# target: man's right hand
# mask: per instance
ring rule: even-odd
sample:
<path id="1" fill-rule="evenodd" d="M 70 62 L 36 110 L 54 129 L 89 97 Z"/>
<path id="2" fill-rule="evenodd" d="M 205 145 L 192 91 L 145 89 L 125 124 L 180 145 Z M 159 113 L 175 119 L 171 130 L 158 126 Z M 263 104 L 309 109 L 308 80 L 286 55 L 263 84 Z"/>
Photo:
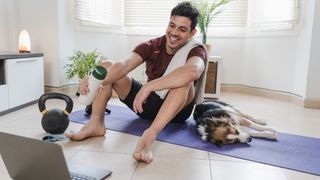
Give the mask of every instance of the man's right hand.
<path id="1" fill-rule="evenodd" d="M 80 86 L 79 91 L 81 95 L 86 95 L 89 91 L 88 85 L 90 84 L 88 82 L 89 76 L 85 76 L 87 77 L 83 78 L 80 84 Z"/>

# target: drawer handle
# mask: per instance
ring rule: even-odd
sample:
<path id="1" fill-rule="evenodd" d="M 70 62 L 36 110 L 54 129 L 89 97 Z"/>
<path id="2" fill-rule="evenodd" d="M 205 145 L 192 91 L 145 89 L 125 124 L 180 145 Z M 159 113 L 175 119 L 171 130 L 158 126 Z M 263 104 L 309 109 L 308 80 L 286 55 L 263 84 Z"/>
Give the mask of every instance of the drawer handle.
<path id="1" fill-rule="evenodd" d="M 16 63 L 20 63 L 29 62 L 36 61 L 38 59 L 25 59 L 23 60 L 17 60 Z"/>

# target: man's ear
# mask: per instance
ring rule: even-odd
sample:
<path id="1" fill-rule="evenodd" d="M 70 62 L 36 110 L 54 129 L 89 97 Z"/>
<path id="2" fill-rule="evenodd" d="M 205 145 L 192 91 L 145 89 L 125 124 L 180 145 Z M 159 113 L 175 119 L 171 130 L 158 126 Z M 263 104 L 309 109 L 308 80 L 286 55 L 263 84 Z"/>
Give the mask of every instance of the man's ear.
<path id="1" fill-rule="evenodd" d="M 194 28 L 191 32 L 191 35 L 192 37 L 196 35 L 197 31 L 196 27 L 195 30 Z"/>

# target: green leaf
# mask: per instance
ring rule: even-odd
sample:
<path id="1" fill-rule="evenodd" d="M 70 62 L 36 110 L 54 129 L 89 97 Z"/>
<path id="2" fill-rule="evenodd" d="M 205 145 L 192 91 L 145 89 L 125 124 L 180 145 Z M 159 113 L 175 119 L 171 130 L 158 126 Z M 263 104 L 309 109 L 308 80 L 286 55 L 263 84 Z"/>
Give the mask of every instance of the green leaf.
<path id="1" fill-rule="evenodd" d="M 73 77 L 77 77 L 81 80 L 82 79 L 86 76 L 90 74 L 97 65 L 101 63 L 102 60 L 107 59 L 99 53 L 98 53 L 96 49 L 95 50 L 91 52 L 85 53 L 81 51 L 76 51 L 73 56 L 69 57 L 69 60 L 68 64 L 66 64 L 64 68 L 66 69 L 66 76 L 68 80 L 72 79 Z"/>
<path id="2" fill-rule="evenodd" d="M 211 0 L 201 1 L 197 0 L 199 1 L 193 1 L 192 4 L 198 9 L 199 13 L 198 26 L 202 35 L 202 42 L 205 44 L 207 40 L 207 32 L 209 25 L 216 15 L 220 13 L 221 10 L 218 10 L 217 12 L 217 8 L 228 3 L 233 0 Z"/>

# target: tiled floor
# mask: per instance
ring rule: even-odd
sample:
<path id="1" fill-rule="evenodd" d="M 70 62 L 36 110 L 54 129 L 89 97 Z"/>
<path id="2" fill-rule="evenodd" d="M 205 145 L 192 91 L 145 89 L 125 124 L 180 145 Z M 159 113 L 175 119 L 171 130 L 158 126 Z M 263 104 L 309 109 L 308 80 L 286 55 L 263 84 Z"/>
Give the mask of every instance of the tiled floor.
<path id="1" fill-rule="evenodd" d="M 320 180 L 320 176 L 316 176 L 252 162 L 199 150 L 192 149 L 156 141 L 153 146 L 153 151 L 155 155 L 154 161 L 150 164 L 138 163 L 132 159 L 131 154 L 135 147 L 138 137 L 108 130 L 105 137 L 92 138 L 79 142 L 60 142 L 66 157 L 69 160 L 101 167 L 109 169 L 113 171 L 112 175 L 109 179 L 130 180 L 128 179 L 139 180 L 164 180 L 227 180 L 231 179 L 242 180 L 249 180 L 253 179 L 266 180 Z M 262 117 L 268 120 L 268 124 L 273 127 L 278 131 L 320 138 L 320 110 L 306 109 L 290 103 L 249 95 L 233 93 L 223 93 L 220 100 L 230 103 L 242 111 L 257 117 Z M 0 117 L 0 131 L 8 132 L 39 139 L 44 135 L 40 122 L 41 117 L 36 104 L 5 115 Z M 47 108 L 64 107 L 65 103 L 59 100 L 51 100 L 47 102 Z M 0 158 L 0 179 L 10 179 L 6 169 Z M 80 129 L 82 125 L 71 123 L 67 131 Z M 111 104 L 122 104 L 117 100 L 112 98 Z M 84 107 L 76 103 L 74 109 L 77 110 Z"/>

